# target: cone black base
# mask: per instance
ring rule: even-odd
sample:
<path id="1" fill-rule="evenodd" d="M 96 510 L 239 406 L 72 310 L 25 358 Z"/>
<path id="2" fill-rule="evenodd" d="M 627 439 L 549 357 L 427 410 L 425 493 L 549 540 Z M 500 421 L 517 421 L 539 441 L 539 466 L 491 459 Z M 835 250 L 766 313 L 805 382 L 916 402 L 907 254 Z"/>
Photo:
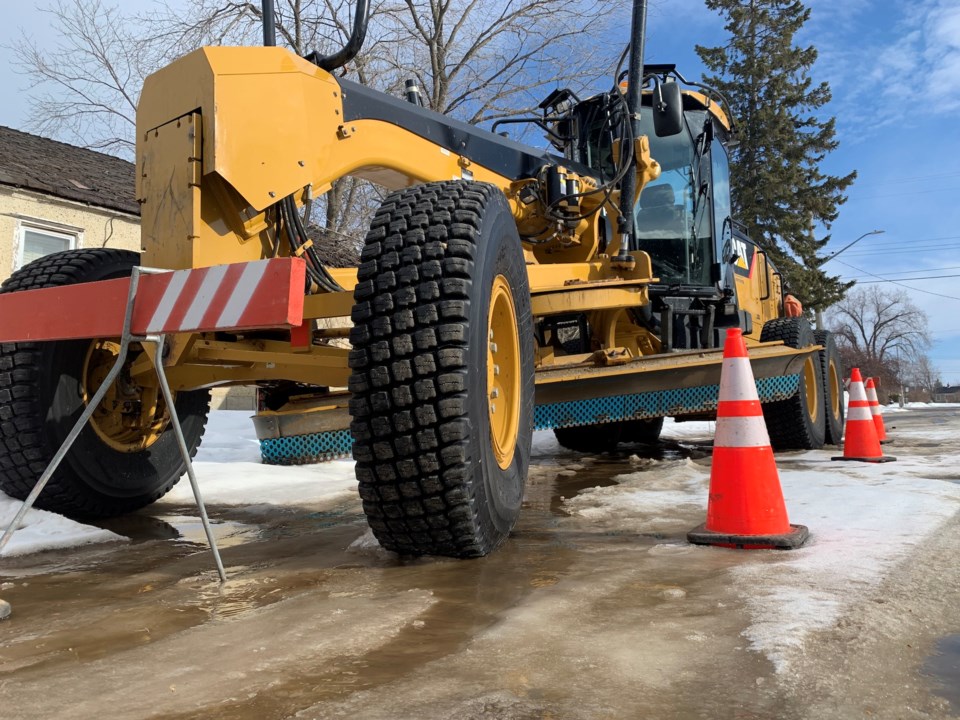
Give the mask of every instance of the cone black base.
<path id="1" fill-rule="evenodd" d="M 854 457 L 836 456 L 831 458 L 832 461 L 854 461 L 876 463 L 882 463 L 896 461 L 896 458 L 891 456 L 869 457 Z"/>
<path id="2" fill-rule="evenodd" d="M 809 531 L 806 526 L 790 524 L 792 531 L 788 533 L 771 535 L 739 535 L 709 531 L 704 523 L 687 533 L 688 542 L 695 544 L 719 546 L 740 549 L 795 549 L 803 545 L 809 537 Z"/>

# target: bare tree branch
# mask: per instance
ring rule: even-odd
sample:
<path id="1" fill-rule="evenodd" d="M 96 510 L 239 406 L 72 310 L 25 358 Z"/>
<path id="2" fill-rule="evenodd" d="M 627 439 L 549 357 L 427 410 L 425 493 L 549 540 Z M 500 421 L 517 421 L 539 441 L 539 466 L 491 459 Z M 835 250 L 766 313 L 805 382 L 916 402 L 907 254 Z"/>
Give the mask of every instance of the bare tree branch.
<path id="1" fill-rule="evenodd" d="M 884 289 L 879 285 L 872 285 L 866 288 L 856 288 L 830 310 L 830 328 L 836 334 L 838 348 L 846 366 L 860 368 L 864 376 L 880 377 L 882 386 L 889 388 L 899 386 L 913 366 L 929 366 L 928 351 L 932 344 L 926 314 L 913 303 L 905 291 Z"/>
<path id="2" fill-rule="evenodd" d="M 529 110 L 559 84 L 580 92 L 611 72 L 618 50 L 605 43 L 583 43 L 584 28 L 603 38 L 615 24 L 626 19 L 627 8 L 612 0 L 374 0 L 371 5 L 367 39 L 362 53 L 341 72 L 386 92 L 401 93 L 405 79 L 416 78 L 431 108 L 477 124 Z M 173 59 L 204 45 L 255 45 L 261 43 L 262 11 L 256 0 L 191 0 L 188 12 L 168 4 L 137 15 L 124 11 L 118 0 L 53 0 L 46 11 L 60 36 L 58 48 L 41 48 L 27 36 L 14 43 L 17 70 L 30 78 L 30 128 L 42 134 L 131 158 L 134 150 L 135 111 L 144 78 Z M 277 42 L 302 55 L 314 49 L 326 54 L 340 48 L 352 32 L 353 0 L 277 0 L 276 9 Z M 332 242 L 361 244 L 370 216 L 384 193 L 369 183 L 343 177 L 316 205 L 313 218 Z"/>

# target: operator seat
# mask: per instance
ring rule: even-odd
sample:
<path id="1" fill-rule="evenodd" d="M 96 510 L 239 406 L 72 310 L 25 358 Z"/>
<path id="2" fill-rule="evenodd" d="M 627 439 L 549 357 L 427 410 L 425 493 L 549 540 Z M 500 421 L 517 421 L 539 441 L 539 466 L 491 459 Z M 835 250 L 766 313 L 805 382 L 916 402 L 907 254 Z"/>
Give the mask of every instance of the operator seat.
<path id="1" fill-rule="evenodd" d="M 638 202 L 638 210 L 635 215 L 638 249 L 646 252 L 651 256 L 653 274 L 665 282 L 686 282 L 688 260 L 683 208 L 677 204 L 673 187 L 667 183 L 644 187 Z"/>
<path id="2" fill-rule="evenodd" d="M 638 238 L 651 239 L 671 239 L 684 237 L 682 206 L 677 205 L 673 187 L 667 183 L 645 187 L 641 193 L 639 200 L 639 211 L 636 217 L 636 230 Z"/>

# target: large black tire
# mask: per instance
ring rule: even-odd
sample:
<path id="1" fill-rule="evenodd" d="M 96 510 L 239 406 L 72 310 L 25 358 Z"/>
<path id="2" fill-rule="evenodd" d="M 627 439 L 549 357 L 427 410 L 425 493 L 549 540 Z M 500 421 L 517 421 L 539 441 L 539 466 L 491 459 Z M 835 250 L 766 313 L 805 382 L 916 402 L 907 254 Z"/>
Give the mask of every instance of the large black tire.
<path id="1" fill-rule="evenodd" d="M 0 488 L 17 499 L 25 499 L 84 410 L 84 363 L 93 340 L 0 344 Z M 36 506 L 77 518 L 105 518 L 143 508 L 168 492 L 186 469 L 173 432 L 168 423 L 148 448 L 138 451 L 122 451 L 108 445 L 88 422 L 37 500 Z M 140 257 L 134 252 L 110 249 L 72 250 L 45 256 L 25 266 L 3 283 L 0 293 L 50 287 L 128 276 Z M 209 405 L 209 391 L 177 392 L 176 406 L 191 455 L 196 451 L 204 431 Z"/>
<path id="2" fill-rule="evenodd" d="M 824 348 L 820 353 L 821 368 L 823 373 L 824 400 L 826 424 L 825 431 L 825 443 L 839 446 L 842 442 L 845 418 L 844 414 L 843 385 L 844 372 L 841 359 L 832 333 L 825 330 L 816 330 L 814 334 L 815 342 Z"/>
<path id="3" fill-rule="evenodd" d="M 608 423 L 559 428 L 554 428 L 554 434 L 559 444 L 566 449 L 584 453 L 598 453 L 614 451 L 621 440 L 623 423 L 619 422 Z"/>
<path id="4" fill-rule="evenodd" d="M 623 423 L 623 431 L 621 437 L 621 442 L 628 443 L 653 444 L 658 442 L 663 427 L 664 421 L 663 417 L 626 421 Z"/>
<path id="5" fill-rule="evenodd" d="M 662 417 L 658 418 L 623 421 L 554 429 L 555 438 L 562 447 L 579 452 L 588 453 L 599 453 L 613 451 L 621 443 L 629 443 L 652 444 L 658 441 L 664 421 Z"/>
<path id="6" fill-rule="evenodd" d="M 822 372 L 819 353 L 814 353 L 808 356 L 800 373 L 799 389 L 795 395 L 785 400 L 764 404 L 763 411 L 772 446 L 776 450 L 799 449 L 818 449 L 823 447 L 825 439 L 825 415 Z M 781 341 L 789 347 L 802 348 L 815 344 L 813 331 L 806 318 L 776 318 L 764 324 L 761 334 L 761 342 Z"/>
<path id="7" fill-rule="evenodd" d="M 476 557 L 489 553 L 507 537 L 519 514 L 532 443 L 534 367 L 529 289 L 521 245 L 511 211 L 501 191 L 489 184 L 451 181 L 420 185 L 388 195 L 373 221 L 361 255 L 351 334 L 350 379 L 353 446 L 359 489 L 368 523 L 382 546 L 397 553 Z M 508 320 L 513 339 L 512 389 L 496 399 L 504 416 L 491 416 L 489 387 L 500 360 L 492 356 L 498 338 L 489 340 L 495 317 Z M 516 419 L 516 433 L 498 432 L 500 417 Z M 512 295 L 514 311 L 502 313 L 505 283 Z"/>

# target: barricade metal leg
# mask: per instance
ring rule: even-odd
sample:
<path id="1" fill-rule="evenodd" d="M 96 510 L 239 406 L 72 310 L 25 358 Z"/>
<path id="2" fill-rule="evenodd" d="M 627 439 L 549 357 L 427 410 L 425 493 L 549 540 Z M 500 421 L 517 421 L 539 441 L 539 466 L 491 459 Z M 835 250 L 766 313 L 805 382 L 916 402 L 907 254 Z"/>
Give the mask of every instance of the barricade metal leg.
<path id="1" fill-rule="evenodd" d="M 47 484 L 122 369 L 132 342 L 152 342 L 156 343 L 155 365 L 162 392 L 170 415 L 171 423 L 183 458 L 204 529 L 213 554 L 221 583 L 226 581 L 225 572 L 194 472 L 191 460 L 162 363 L 162 356 L 165 340 L 164 335 L 135 336 L 130 332 L 134 303 L 141 273 L 159 272 L 135 266 L 132 272 L 118 357 L 115 363 L 73 427 L 0 539 L 0 555 L 25 516 Z"/>
<path id="2" fill-rule="evenodd" d="M 175 433 L 201 519 L 215 562 L 221 582 L 226 582 L 226 575 L 207 514 L 198 483 L 196 479 L 188 447 L 184 438 L 172 395 L 165 373 L 163 365 L 163 352 L 165 341 L 165 335 L 147 336 L 146 340 L 156 342 L 155 365 L 161 388 L 170 415 L 172 428 Z"/>

